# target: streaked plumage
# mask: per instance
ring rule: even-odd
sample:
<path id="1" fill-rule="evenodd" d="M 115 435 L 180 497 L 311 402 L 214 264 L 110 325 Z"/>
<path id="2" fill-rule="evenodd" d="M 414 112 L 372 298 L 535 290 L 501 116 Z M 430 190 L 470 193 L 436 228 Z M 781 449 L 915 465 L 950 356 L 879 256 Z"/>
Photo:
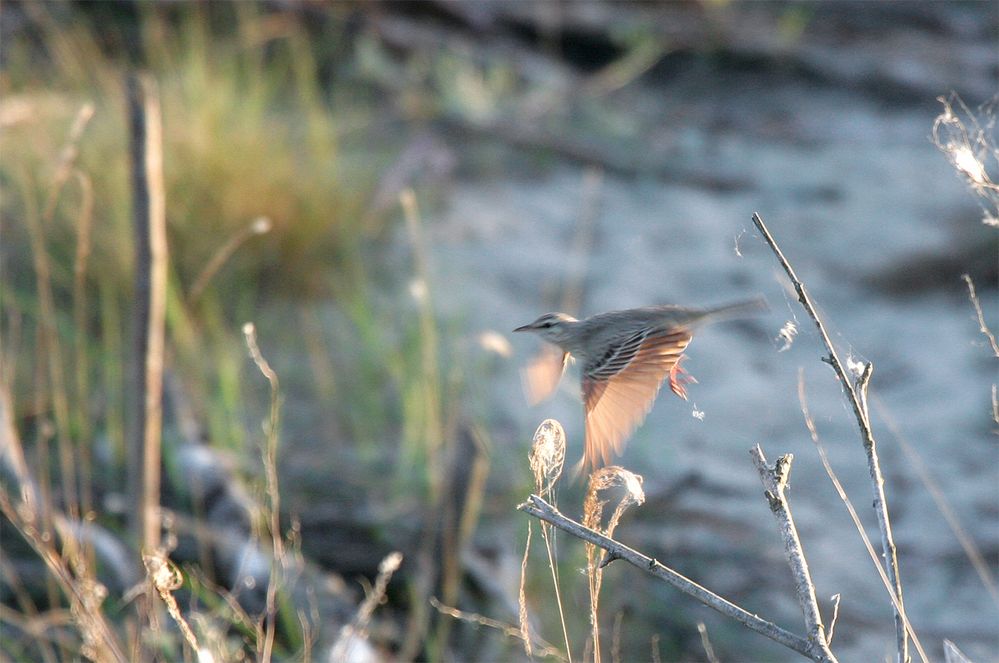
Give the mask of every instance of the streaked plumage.
<path id="1" fill-rule="evenodd" d="M 680 368 L 683 353 L 697 328 L 711 322 L 756 313 L 766 309 L 766 303 L 760 298 L 711 309 L 693 309 L 674 306 L 653 306 L 598 314 L 582 320 L 560 313 L 548 313 L 513 331 L 532 331 L 559 348 L 561 352 L 549 353 L 543 361 L 532 366 L 528 374 L 528 394 L 532 401 L 540 400 L 556 388 L 570 354 L 581 364 L 586 431 L 583 464 L 591 468 L 610 463 L 613 456 L 621 453 L 628 438 L 649 412 L 664 381 L 668 378 L 672 392 L 686 399 L 685 383 L 693 381 Z"/>

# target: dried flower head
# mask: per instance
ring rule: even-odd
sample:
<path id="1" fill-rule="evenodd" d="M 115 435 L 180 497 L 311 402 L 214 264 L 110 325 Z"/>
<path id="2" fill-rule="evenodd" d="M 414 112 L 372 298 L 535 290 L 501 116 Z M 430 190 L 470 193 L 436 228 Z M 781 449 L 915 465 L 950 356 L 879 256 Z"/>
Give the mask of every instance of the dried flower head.
<path id="1" fill-rule="evenodd" d="M 544 498 L 551 495 L 563 469 L 565 456 L 566 442 L 564 430 L 560 423 L 553 419 L 545 419 L 535 432 L 529 458 L 530 466 L 534 474 L 536 491 L 538 495 Z"/>

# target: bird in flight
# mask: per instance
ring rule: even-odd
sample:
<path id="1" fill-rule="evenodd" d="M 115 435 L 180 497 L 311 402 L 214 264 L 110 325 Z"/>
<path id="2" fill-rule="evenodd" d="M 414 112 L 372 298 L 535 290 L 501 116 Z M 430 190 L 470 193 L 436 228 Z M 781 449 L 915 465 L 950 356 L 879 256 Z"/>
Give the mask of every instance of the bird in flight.
<path id="1" fill-rule="evenodd" d="M 698 309 L 667 305 L 654 306 L 602 313 L 580 320 L 563 313 L 547 313 L 530 323 L 513 330 L 533 332 L 555 346 L 545 357 L 528 368 L 526 384 L 529 399 L 536 403 L 551 393 L 559 383 L 570 356 L 580 363 L 582 375 L 582 394 L 585 412 L 585 448 L 579 469 L 593 468 L 610 463 L 613 456 L 621 453 L 628 438 L 649 412 L 664 381 L 668 379 L 671 389 L 677 396 L 686 399 L 685 384 L 695 381 L 680 366 L 684 351 L 691 340 L 693 331 L 706 324 L 732 318 L 742 317 L 767 310 L 765 299 L 759 298 L 708 309 Z"/>

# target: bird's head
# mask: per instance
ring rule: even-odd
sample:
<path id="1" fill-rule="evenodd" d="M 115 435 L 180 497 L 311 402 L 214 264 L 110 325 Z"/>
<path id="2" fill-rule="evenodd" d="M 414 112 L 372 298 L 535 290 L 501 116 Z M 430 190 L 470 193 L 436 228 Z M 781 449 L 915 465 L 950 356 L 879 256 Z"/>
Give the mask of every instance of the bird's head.
<path id="1" fill-rule="evenodd" d="M 563 346 L 572 325 L 578 322 L 576 318 L 562 313 L 547 313 L 542 315 L 530 324 L 524 325 L 512 331 L 516 332 L 529 331 L 537 334 L 545 340 L 560 346 Z"/>

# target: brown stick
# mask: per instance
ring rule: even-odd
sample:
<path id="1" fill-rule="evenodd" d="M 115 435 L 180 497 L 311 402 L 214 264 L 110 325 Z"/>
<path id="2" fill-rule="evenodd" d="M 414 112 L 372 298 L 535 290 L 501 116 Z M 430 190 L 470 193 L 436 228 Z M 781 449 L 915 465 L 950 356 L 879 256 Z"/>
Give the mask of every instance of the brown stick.
<path id="1" fill-rule="evenodd" d="M 128 77 L 127 87 L 132 163 L 133 210 L 136 254 L 134 339 L 136 351 L 134 387 L 137 398 L 136 419 L 129 446 L 129 496 L 133 509 L 130 523 L 134 537 L 142 549 L 151 553 L 160 546 L 159 503 L 160 489 L 162 408 L 162 381 L 164 354 L 167 250 L 162 162 L 162 128 L 158 95 L 154 81 L 146 75 L 133 74 Z"/>
<path id="2" fill-rule="evenodd" d="M 843 387 L 857 420 L 868 463 L 874 497 L 873 505 L 876 513 L 881 534 L 883 553 L 888 574 L 896 598 L 894 602 L 897 643 L 897 663 L 905 663 L 909 660 L 908 649 L 908 635 L 906 630 L 901 581 L 899 575 L 896 549 L 893 538 L 885 494 L 883 477 L 876 448 L 876 442 L 871 429 L 867 403 L 867 388 L 874 366 L 868 362 L 855 385 L 850 380 L 804 286 L 778 246 L 758 213 L 754 213 L 752 220 L 775 255 L 790 279 L 797 293 L 800 302 L 815 323 L 828 353 L 823 359 L 832 366 Z"/>

